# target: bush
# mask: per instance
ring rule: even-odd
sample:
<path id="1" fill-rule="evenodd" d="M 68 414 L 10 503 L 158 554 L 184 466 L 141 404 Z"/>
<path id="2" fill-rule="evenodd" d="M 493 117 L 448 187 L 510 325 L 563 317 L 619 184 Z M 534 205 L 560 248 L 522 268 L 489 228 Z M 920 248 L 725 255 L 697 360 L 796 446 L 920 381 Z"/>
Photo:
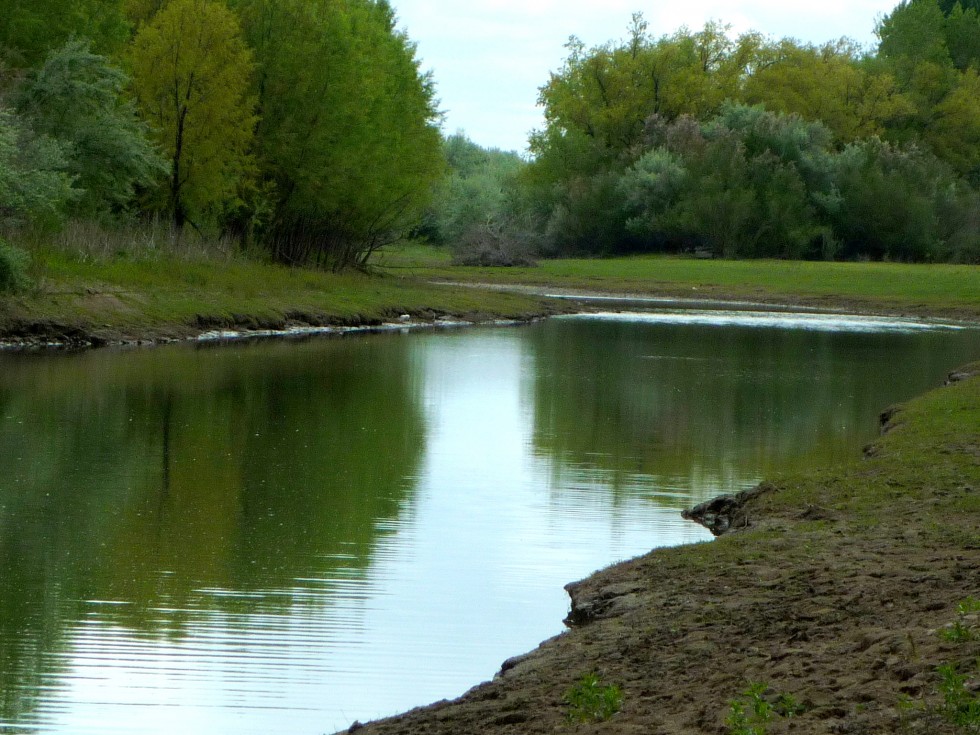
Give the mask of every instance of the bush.
<path id="1" fill-rule="evenodd" d="M 0 293 L 13 293 L 24 289 L 31 283 L 27 273 L 27 268 L 29 260 L 28 255 L 23 251 L 7 244 L 4 240 L 0 239 Z"/>
<path id="2" fill-rule="evenodd" d="M 524 267 L 536 265 L 529 246 L 518 237 L 489 226 L 473 227 L 461 238 L 455 247 L 452 261 L 454 265 L 493 267 Z"/>

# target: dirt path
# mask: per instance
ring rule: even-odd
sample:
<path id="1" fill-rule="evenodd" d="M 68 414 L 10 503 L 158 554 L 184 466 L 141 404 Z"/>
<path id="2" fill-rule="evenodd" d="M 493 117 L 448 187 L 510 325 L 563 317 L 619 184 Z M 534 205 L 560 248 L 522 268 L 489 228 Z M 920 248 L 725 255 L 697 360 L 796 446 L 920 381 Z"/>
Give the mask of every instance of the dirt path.
<path id="1" fill-rule="evenodd" d="M 571 629 L 527 655 L 507 662 L 494 680 L 473 689 L 458 700 L 415 710 L 403 716 L 351 728 L 365 735 L 496 733 L 624 733 L 678 735 L 689 733 L 977 733 L 946 721 L 938 665 L 954 661 L 968 676 L 960 694 L 980 704 L 980 626 L 975 612 L 958 613 L 958 604 L 980 592 L 980 378 L 974 376 L 916 401 L 891 419 L 893 428 L 856 467 L 768 486 L 737 511 L 730 530 L 714 543 L 658 551 L 610 568 L 568 588 L 573 601 Z M 566 696 L 589 674 L 597 675 L 596 693 L 615 685 L 621 693 L 619 711 L 604 721 L 572 722 Z M 733 719 L 733 698 L 745 702 L 744 729 Z M 753 717 L 753 705 L 774 708 L 767 723 Z M 742 696 L 753 682 L 766 685 L 764 696 Z M 943 634 L 944 627 L 956 621 L 963 635 Z"/>

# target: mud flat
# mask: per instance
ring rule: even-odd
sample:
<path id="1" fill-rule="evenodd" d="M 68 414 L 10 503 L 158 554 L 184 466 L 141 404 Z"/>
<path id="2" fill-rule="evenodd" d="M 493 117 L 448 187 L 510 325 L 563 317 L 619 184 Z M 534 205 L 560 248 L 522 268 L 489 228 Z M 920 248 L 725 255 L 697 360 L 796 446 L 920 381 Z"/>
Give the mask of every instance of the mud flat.
<path id="1" fill-rule="evenodd" d="M 980 621 L 968 600 L 980 597 L 980 363 L 953 372 L 947 385 L 883 414 L 882 436 L 855 463 L 800 477 L 777 478 L 745 496 L 702 508 L 694 514 L 721 534 L 715 542 L 651 552 L 567 586 L 572 602 L 567 631 L 529 653 L 504 662 L 497 676 L 452 702 L 442 702 L 396 717 L 350 728 L 364 735 L 595 732 L 675 735 L 689 733 L 961 733 L 978 731 L 954 722 L 960 704 L 974 702 L 980 709 Z M 571 721 L 568 694 L 588 674 L 621 692 L 618 711 L 606 720 Z M 955 702 L 939 668 L 951 664 L 962 678 Z M 741 731 L 733 699 L 746 705 Z M 754 711 L 769 712 L 764 722 Z"/>

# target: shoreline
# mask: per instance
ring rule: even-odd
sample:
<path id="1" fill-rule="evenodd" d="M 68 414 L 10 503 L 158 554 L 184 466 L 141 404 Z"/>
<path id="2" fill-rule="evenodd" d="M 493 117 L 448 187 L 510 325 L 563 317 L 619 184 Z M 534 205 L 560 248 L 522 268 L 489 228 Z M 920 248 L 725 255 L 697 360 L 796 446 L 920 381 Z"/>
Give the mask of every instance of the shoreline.
<path id="1" fill-rule="evenodd" d="M 403 313 L 397 308 L 387 308 L 382 316 L 359 315 L 345 316 L 288 311 L 280 316 L 240 313 L 223 316 L 195 315 L 191 320 L 178 318 L 128 327 L 105 322 L 98 326 L 84 320 L 15 317 L 3 319 L 0 312 L 0 351 L 49 350 L 150 346 L 167 344 L 233 342 L 267 338 L 282 339 L 412 330 L 458 328 L 480 325 L 518 325 L 558 315 L 601 311 L 602 307 L 615 306 L 614 311 L 668 310 L 750 311 L 923 320 L 929 323 L 967 328 L 980 328 L 980 320 L 966 318 L 956 310 L 895 310 L 887 308 L 856 308 L 845 299 L 834 305 L 772 300 L 764 301 L 733 298 L 701 298 L 538 287 L 500 284 L 433 282 L 435 286 L 524 296 L 532 298 L 538 307 L 515 314 L 502 310 L 457 313 L 429 306 Z"/>
<path id="2" fill-rule="evenodd" d="M 732 702 L 763 701 L 773 713 L 759 733 L 970 733 L 949 721 L 938 672 L 941 664 L 956 664 L 972 683 L 980 681 L 980 630 L 977 614 L 958 614 L 958 605 L 980 591 L 980 362 L 951 372 L 947 384 L 882 415 L 882 435 L 856 463 L 803 477 L 777 479 L 718 506 L 714 500 L 693 512 L 720 537 L 712 542 L 657 550 L 610 567 L 566 586 L 572 603 L 566 631 L 531 651 L 504 661 L 497 675 L 452 701 L 439 702 L 367 724 L 355 723 L 347 730 L 365 735 L 551 733 L 559 731 L 669 734 L 734 732 Z M 620 710 L 604 720 L 570 723 L 568 694 L 587 674 L 622 692 Z M 961 624 L 971 634 L 956 642 L 941 633 Z M 779 715 L 778 702 L 795 702 L 792 713 Z"/>

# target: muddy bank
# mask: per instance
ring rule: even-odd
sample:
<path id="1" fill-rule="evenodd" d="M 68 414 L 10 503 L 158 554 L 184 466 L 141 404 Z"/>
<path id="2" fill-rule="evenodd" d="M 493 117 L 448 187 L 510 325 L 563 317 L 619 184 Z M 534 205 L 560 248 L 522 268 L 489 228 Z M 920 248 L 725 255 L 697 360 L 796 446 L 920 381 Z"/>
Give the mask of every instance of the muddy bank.
<path id="1" fill-rule="evenodd" d="M 393 313 L 382 318 L 356 315 L 352 317 L 308 314 L 291 314 L 278 318 L 237 315 L 219 318 L 203 316 L 187 321 L 130 327 L 107 324 L 96 326 L 83 322 L 71 323 L 55 320 L 10 320 L 0 324 L 0 349 L 80 349 L 113 346 L 138 346 L 192 341 L 205 342 L 232 341 L 268 338 L 300 338 L 321 335 L 335 335 L 423 329 L 449 329 L 483 324 L 512 325 L 527 323 L 558 313 L 558 309 L 543 309 L 506 317 L 490 313 L 441 314 L 428 310 L 412 314 Z"/>
<path id="2" fill-rule="evenodd" d="M 484 309 L 458 311 L 432 307 L 406 309 L 395 307 L 383 308 L 374 313 L 337 314 L 323 311 L 291 309 L 266 313 L 242 311 L 169 316 L 106 300 L 105 294 L 89 294 L 68 306 L 62 305 L 55 316 L 48 316 L 49 308 L 12 309 L 0 301 L 0 349 L 84 348 L 160 344 L 197 340 L 212 341 L 305 336 L 404 329 L 457 327 L 491 323 L 508 324 L 526 323 L 551 316 L 584 312 L 661 310 L 764 311 L 768 313 L 801 313 L 811 317 L 853 315 L 863 318 L 917 318 L 976 326 L 976 322 L 962 322 L 960 312 L 927 310 L 898 315 L 885 308 L 856 310 L 843 303 L 818 306 L 757 301 L 686 299 L 619 294 L 479 284 L 451 284 L 465 291 L 496 293 L 516 292 L 532 298 L 530 305 L 517 311 L 490 302 Z M 97 308 L 99 319 L 92 317 Z"/>
<path id="3" fill-rule="evenodd" d="M 567 586 L 571 601 L 568 631 L 525 655 L 505 661 L 496 677 L 452 702 L 442 702 L 393 718 L 351 728 L 365 735 L 583 732 L 665 734 L 734 732 L 732 700 L 752 701 L 745 693 L 752 684 L 772 710 L 766 733 L 968 733 L 950 722 L 937 668 L 948 662 L 965 674 L 964 697 L 980 697 L 980 625 L 975 614 L 961 615 L 957 604 L 980 593 L 980 380 L 975 366 L 958 371 L 949 385 L 888 414 L 889 429 L 860 462 L 848 467 L 768 483 L 754 492 L 691 511 L 721 536 L 712 543 L 655 551 Z M 567 695 L 589 673 L 621 691 L 620 709 L 606 721 L 571 722 Z M 958 639 L 941 633 L 956 621 L 971 634 Z"/>

